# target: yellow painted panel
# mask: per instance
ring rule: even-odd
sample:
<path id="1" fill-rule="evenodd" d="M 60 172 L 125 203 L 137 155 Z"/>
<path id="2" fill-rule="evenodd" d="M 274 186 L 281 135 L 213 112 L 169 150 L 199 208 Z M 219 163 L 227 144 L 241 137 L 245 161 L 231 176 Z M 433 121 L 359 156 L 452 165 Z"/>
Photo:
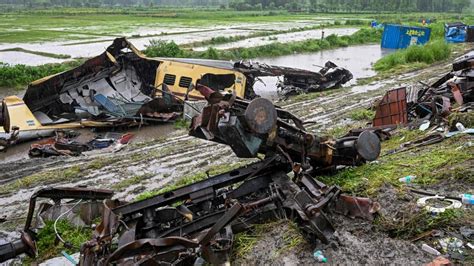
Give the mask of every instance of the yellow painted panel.
<path id="1" fill-rule="evenodd" d="M 79 123 L 67 123 L 52 125 L 43 126 L 35 117 L 27 106 L 23 101 L 23 100 L 16 96 L 9 96 L 4 98 L 4 101 L 7 106 L 10 122 L 10 127 L 17 126 L 20 128 L 20 131 L 40 130 L 45 129 L 57 129 L 76 128 L 83 126 Z M 4 133 L 3 128 L 0 128 L 0 133 Z"/>
<path id="2" fill-rule="evenodd" d="M 167 74 L 175 75 L 176 77 L 174 85 L 168 85 L 168 88 L 176 95 L 181 98 L 186 94 L 187 88 L 179 87 L 179 81 L 182 76 L 192 78 L 192 83 L 195 84 L 197 80 L 206 74 L 213 74 L 217 75 L 234 74 L 236 78 L 234 85 L 225 90 L 231 92 L 234 88 L 238 97 L 244 98 L 245 91 L 246 77 L 241 72 L 202 65 L 164 60 L 160 65 L 157 71 L 155 85 L 157 87 L 163 84 L 164 76 Z M 202 96 L 198 91 L 194 90 L 189 94 L 190 98 L 203 98 Z"/>

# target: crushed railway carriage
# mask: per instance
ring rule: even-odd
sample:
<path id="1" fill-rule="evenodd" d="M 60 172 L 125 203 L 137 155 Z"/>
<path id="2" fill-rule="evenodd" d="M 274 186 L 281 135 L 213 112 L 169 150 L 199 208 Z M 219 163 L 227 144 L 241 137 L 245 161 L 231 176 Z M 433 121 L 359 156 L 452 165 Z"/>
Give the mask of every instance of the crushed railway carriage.
<path id="1" fill-rule="evenodd" d="M 124 38 L 118 38 L 100 55 L 86 61 L 79 67 L 34 81 L 28 87 L 23 99 L 13 96 L 6 97 L 2 100 L 0 108 L 0 138 L 8 139 L 12 128 L 17 125 L 20 129 L 19 141 L 51 135 L 57 129 L 88 127 L 103 127 L 123 124 L 124 119 L 129 121 L 138 120 L 165 121 L 171 118 L 169 114 L 182 111 L 182 104 L 179 99 L 183 99 L 189 86 L 198 82 L 224 90 L 235 90 L 237 97 L 245 98 L 245 75 L 233 69 L 231 63 L 226 61 L 147 58 L 129 42 Z M 188 99 L 203 99 L 199 92 L 191 91 Z M 162 97 L 169 89 L 176 97 Z"/>
<path id="2" fill-rule="evenodd" d="M 274 66 L 247 61 L 233 63 L 229 61 L 194 59 L 162 58 L 147 58 L 129 42 L 124 38 L 117 38 L 103 53 L 86 61 L 81 65 L 73 69 L 37 80 L 29 84 L 23 100 L 15 96 L 6 97 L 2 102 L 0 117 L 0 138 L 9 139 L 12 128 L 16 126 L 20 127 L 19 141 L 52 135 L 55 129 L 62 129 L 82 127 L 104 127 L 129 124 L 135 121 L 166 121 L 176 118 L 182 112 L 185 95 L 190 100 L 204 98 L 195 90 L 189 89 L 198 84 L 206 86 L 218 91 L 234 92 L 238 98 L 252 99 L 257 97 L 252 87 L 260 76 L 283 76 L 284 80 L 278 84 L 278 88 L 300 88 L 303 92 L 308 92 L 334 88 L 350 80 L 353 76 L 349 71 L 330 62 L 319 72 L 315 72 L 293 68 Z"/>

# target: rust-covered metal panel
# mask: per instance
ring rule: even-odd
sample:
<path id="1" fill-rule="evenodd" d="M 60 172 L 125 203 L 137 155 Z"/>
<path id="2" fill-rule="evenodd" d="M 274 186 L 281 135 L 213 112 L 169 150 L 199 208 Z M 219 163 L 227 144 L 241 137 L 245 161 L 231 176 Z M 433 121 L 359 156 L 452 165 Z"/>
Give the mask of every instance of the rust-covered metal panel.
<path id="1" fill-rule="evenodd" d="M 375 118 L 373 120 L 373 126 L 377 127 L 378 126 L 390 125 L 399 124 L 403 124 L 408 121 L 407 112 L 407 98 L 406 88 L 402 87 L 388 91 L 382 99 L 377 107 L 376 112 Z"/>

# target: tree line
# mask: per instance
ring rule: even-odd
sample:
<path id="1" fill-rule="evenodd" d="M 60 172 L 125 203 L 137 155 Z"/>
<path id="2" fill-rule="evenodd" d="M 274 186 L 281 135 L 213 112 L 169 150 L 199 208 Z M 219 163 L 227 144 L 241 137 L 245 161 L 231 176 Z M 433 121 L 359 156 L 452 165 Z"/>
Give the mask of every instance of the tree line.
<path id="1" fill-rule="evenodd" d="M 58 6 L 67 7 L 123 7 L 138 6 L 142 7 L 161 6 L 195 6 L 229 8 L 237 10 L 266 10 L 281 9 L 296 12 L 300 11 L 313 12 L 378 12 L 382 11 L 409 12 L 461 12 L 469 7 L 474 0 L 0 0 L 0 5 L 21 5 L 27 7 L 54 7 Z"/>
<path id="2" fill-rule="evenodd" d="M 465 9 L 468 9 L 473 1 L 471 0 L 230 0 L 229 7 L 239 10 L 271 9 L 275 8 L 286 9 L 290 11 L 330 12 L 378 12 L 382 11 L 395 12 L 461 12 Z"/>

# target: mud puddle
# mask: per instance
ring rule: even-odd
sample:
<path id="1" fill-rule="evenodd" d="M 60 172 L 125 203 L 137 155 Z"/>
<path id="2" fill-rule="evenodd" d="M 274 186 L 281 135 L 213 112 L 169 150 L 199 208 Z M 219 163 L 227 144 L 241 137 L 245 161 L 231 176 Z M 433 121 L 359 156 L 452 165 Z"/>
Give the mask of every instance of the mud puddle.
<path id="1" fill-rule="evenodd" d="M 392 52 L 391 50 L 382 49 L 379 44 L 370 45 L 352 46 L 330 50 L 325 50 L 315 53 L 291 55 L 271 58 L 259 58 L 254 60 L 267 64 L 299 68 L 314 71 L 319 71 L 321 67 L 328 61 L 332 61 L 339 66 L 346 68 L 351 71 L 354 77 L 351 81 L 345 84 L 345 86 L 351 86 L 356 84 L 358 79 L 371 77 L 376 74 L 372 68 L 372 64 L 385 55 Z M 277 91 L 276 84 L 278 81 L 278 77 L 261 77 L 263 82 L 257 82 L 254 87 L 256 92 L 263 97 L 274 99 L 278 98 L 276 92 Z M 378 88 L 376 85 L 372 87 L 364 85 L 354 89 L 357 91 L 362 92 Z"/>

